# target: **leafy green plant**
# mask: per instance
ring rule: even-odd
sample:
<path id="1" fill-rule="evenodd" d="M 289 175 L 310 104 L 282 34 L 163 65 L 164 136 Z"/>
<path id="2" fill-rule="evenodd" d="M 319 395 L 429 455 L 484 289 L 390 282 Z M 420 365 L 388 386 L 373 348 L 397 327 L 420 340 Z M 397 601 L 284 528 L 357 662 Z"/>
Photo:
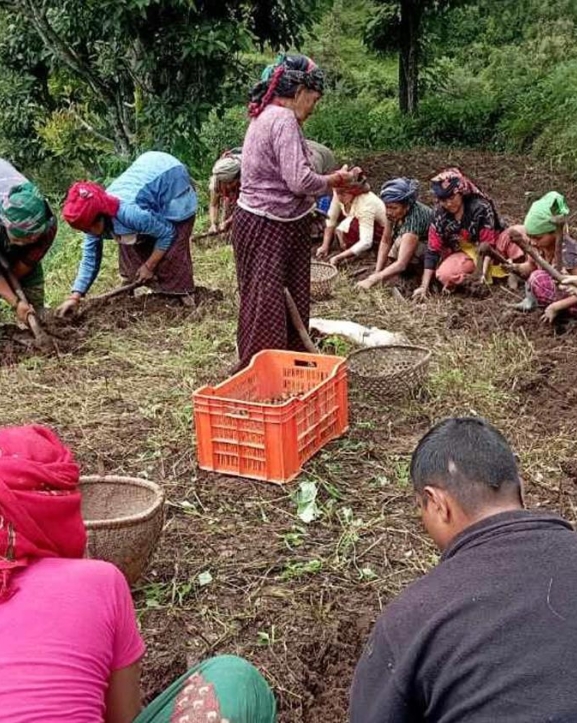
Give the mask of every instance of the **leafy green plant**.
<path id="1" fill-rule="evenodd" d="M 410 486 L 410 459 L 407 457 L 399 457 L 394 458 L 393 467 L 394 475 L 398 484 L 404 487 Z"/>
<path id="2" fill-rule="evenodd" d="M 321 516 L 322 512 L 317 503 L 318 488 L 315 482 L 311 480 L 304 480 L 299 485 L 299 490 L 292 496 L 297 505 L 297 517 L 307 524 L 317 519 Z"/>
<path id="3" fill-rule="evenodd" d="M 294 526 L 290 531 L 283 534 L 282 537 L 284 541 L 287 548 L 292 551 L 296 548 L 300 547 L 303 543 L 306 532 L 305 528 L 298 526 Z"/>
<path id="4" fill-rule="evenodd" d="M 323 566 L 322 560 L 318 559 L 314 559 L 304 562 L 287 563 L 281 575 L 281 580 L 286 581 L 293 579 L 297 579 L 307 575 L 315 574 L 321 571 Z"/>
<path id="5" fill-rule="evenodd" d="M 257 636 L 257 645 L 262 646 L 269 647 L 273 646 L 276 642 L 276 630 L 274 625 L 271 625 L 269 631 L 258 631 Z"/>

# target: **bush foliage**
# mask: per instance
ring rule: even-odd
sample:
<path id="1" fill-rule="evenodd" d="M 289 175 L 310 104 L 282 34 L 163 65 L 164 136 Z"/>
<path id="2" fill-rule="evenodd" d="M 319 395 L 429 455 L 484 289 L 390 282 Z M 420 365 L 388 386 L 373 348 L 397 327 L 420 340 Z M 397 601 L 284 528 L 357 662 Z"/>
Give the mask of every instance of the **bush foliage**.
<path id="1" fill-rule="evenodd" d="M 400 115 L 397 102 L 397 56 L 374 53 L 365 43 L 383 6 L 378 0 L 319 0 L 313 4 L 324 11 L 321 19 L 303 39 L 299 48 L 314 57 L 327 74 L 327 92 L 307 125 L 307 135 L 332 147 L 341 156 L 421 145 L 460 145 L 538 154 L 577 172 L 577 0 L 484 0 L 456 2 L 427 21 L 420 81 L 421 104 L 418 114 L 410 119 Z M 102 111 L 68 67 L 57 66 L 27 26 L 15 28 L 10 15 L 0 16 L 3 39 L 0 45 L 0 87 L 4 101 L 0 110 L 0 154 L 12 159 L 37 179 L 49 193 L 60 194 L 71 180 L 85 174 L 103 179 L 116 175 L 129 161 L 114 150 Z M 238 73 L 214 74 L 223 80 L 217 91 L 203 92 L 202 111 L 196 101 L 184 102 L 177 113 L 170 99 L 143 97 L 136 90 L 129 101 L 139 141 L 132 155 L 147 147 L 163 147 L 186 161 L 196 179 L 205 179 L 221 151 L 241 144 L 247 124 L 245 99 L 249 84 L 275 55 L 269 45 L 254 45 L 243 53 L 235 49 L 233 62 L 238 61 Z M 113 72 L 115 59 L 100 55 L 101 72 Z M 300 13 L 305 4 L 295 0 L 288 5 Z M 200 44 L 200 35 L 194 53 L 213 53 Z M 218 98 L 210 109 L 207 98 Z M 147 0 L 142 7 L 155 5 Z"/>

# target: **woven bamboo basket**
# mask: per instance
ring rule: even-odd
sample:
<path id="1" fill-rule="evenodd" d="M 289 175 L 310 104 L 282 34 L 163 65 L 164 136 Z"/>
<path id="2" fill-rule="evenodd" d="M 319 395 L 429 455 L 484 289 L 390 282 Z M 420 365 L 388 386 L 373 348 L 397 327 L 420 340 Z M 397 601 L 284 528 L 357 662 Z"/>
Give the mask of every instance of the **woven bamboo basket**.
<path id="1" fill-rule="evenodd" d="M 348 374 L 353 386 L 371 395 L 386 400 L 397 399 L 406 395 L 414 394 L 424 382 L 428 373 L 431 351 L 423 347 L 411 345 L 392 345 L 390 346 L 379 346 L 361 349 L 350 354 L 348 358 Z"/>
<path id="2" fill-rule="evenodd" d="M 147 566 L 156 547 L 162 529 L 164 516 L 164 493 L 158 485 L 150 481 L 137 478 L 117 476 L 81 476 L 80 481 L 80 488 L 82 496 L 82 513 L 87 533 L 87 557 L 112 562 L 122 571 L 131 585 L 139 579 Z"/>
<path id="3" fill-rule="evenodd" d="M 315 300 L 321 300 L 330 297 L 334 281 L 338 274 L 337 268 L 328 263 L 316 261 L 311 261 L 311 298 Z"/>

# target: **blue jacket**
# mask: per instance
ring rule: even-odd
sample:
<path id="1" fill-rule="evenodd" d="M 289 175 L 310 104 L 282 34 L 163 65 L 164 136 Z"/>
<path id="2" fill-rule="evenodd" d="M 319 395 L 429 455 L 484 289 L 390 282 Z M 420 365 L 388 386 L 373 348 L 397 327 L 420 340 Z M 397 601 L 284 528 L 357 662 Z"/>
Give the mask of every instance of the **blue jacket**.
<path id="1" fill-rule="evenodd" d="M 103 239 L 129 234 L 147 235 L 156 239 L 155 249 L 168 250 L 176 235 L 174 224 L 187 219 L 194 215 L 197 209 L 197 196 L 187 169 L 179 160 L 167 153 L 151 151 L 143 154 L 107 188 L 107 192 L 120 199 L 119 209 L 112 221 L 112 233 L 99 236 L 88 234 L 84 237 L 82 258 L 72 290 L 85 295 L 99 273 L 101 263 Z"/>

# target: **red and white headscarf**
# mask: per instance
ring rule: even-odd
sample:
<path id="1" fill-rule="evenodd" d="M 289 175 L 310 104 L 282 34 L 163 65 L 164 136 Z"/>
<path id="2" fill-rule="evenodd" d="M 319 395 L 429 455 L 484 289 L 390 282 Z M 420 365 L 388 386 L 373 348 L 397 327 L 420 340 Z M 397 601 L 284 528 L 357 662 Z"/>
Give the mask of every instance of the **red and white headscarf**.
<path id="1" fill-rule="evenodd" d="M 62 214 L 67 223 L 73 228 L 87 232 L 101 214 L 112 218 L 117 214 L 120 204 L 120 199 L 107 193 L 105 188 L 96 183 L 88 181 L 82 181 L 72 185 L 69 190 L 62 210 Z"/>

